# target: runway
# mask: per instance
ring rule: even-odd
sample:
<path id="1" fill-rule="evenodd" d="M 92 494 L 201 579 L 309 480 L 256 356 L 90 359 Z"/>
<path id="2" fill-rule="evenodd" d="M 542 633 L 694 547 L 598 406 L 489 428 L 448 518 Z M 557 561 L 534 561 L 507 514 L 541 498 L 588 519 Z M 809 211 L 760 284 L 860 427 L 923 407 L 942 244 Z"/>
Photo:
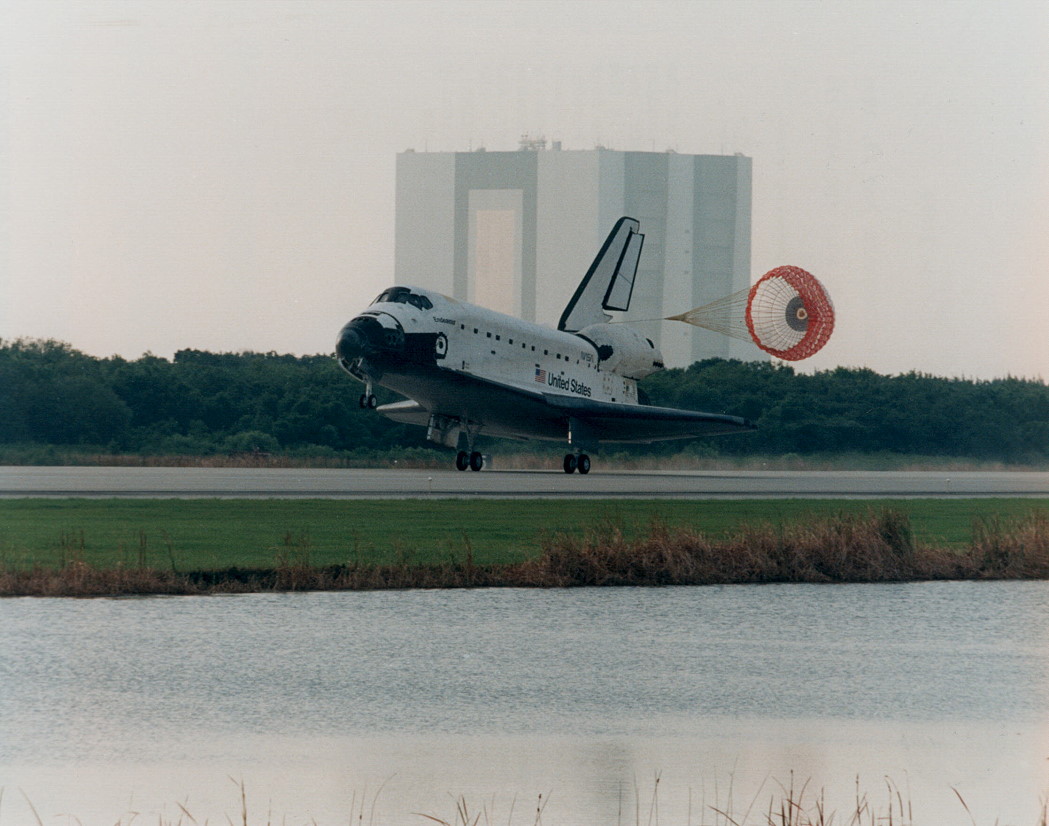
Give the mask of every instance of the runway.
<path id="1" fill-rule="evenodd" d="M 596 498 L 679 499 L 758 498 L 882 498 L 1049 497 L 1049 472 L 894 472 L 852 471 L 801 472 L 785 471 L 596 471 L 587 476 L 567 475 L 558 471 L 491 470 L 478 473 L 449 470 L 156 468 L 16 467 L 0 467 L 0 498 L 50 497 L 127 498 L 302 498 L 355 499 L 453 497 L 460 498 Z"/>

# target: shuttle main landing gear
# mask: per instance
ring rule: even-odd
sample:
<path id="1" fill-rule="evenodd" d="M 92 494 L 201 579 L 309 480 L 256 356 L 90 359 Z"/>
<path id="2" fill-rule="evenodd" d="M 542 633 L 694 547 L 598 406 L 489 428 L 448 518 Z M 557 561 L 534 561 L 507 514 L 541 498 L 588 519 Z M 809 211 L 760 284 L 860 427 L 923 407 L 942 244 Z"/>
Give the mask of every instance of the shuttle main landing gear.
<path id="1" fill-rule="evenodd" d="M 480 452 L 476 451 L 469 452 L 462 450 L 456 454 L 455 466 L 458 471 L 464 471 L 468 468 L 472 471 L 480 471 L 484 466 L 483 456 Z"/>
<path id="2" fill-rule="evenodd" d="M 469 469 L 474 472 L 482 470 L 484 466 L 484 457 L 480 452 L 474 449 L 475 442 L 481 428 L 480 424 L 470 421 L 465 413 L 459 420 L 459 444 L 466 447 L 459 450 L 456 456 L 455 465 L 457 470 L 462 471 Z"/>
<path id="3" fill-rule="evenodd" d="M 590 473 L 591 463 L 590 457 L 586 454 L 565 454 L 563 462 L 563 469 L 566 474 L 570 474 L 576 471 L 584 475 Z"/>

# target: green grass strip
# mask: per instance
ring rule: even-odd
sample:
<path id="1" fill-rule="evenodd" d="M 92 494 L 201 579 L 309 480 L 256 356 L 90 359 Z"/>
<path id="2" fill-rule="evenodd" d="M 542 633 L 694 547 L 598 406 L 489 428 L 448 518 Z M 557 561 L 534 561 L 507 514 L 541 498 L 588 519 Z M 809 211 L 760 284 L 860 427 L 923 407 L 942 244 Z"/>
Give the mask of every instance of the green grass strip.
<path id="1" fill-rule="evenodd" d="M 477 564 L 514 563 L 539 555 L 544 536 L 560 532 L 580 536 L 613 522 L 628 536 L 642 536 L 654 519 L 671 526 L 686 525 L 719 538 L 732 533 L 744 524 L 790 524 L 821 517 L 892 508 L 908 515 L 917 541 L 958 548 L 968 545 L 974 520 L 1022 516 L 1036 510 L 1049 510 L 1049 499 L 998 499 L 800 500 L 454 500 L 245 500 L 13 499 L 0 501 L 0 565 L 10 570 L 59 567 L 77 559 L 98 568 L 144 567 L 184 571 L 225 569 L 230 567 L 265 568 L 289 562 L 316 566 L 347 563 L 376 564 L 440 564 L 464 559 L 469 550 Z"/>

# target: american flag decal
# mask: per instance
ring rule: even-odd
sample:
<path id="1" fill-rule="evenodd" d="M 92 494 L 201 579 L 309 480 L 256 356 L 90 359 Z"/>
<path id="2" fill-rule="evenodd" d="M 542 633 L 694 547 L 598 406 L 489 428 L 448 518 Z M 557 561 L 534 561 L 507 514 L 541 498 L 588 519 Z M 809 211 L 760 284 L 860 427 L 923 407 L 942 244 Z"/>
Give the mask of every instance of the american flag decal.
<path id="1" fill-rule="evenodd" d="M 535 371 L 535 382 L 542 384 L 546 382 L 547 375 L 546 370 L 541 368 L 537 367 Z"/>

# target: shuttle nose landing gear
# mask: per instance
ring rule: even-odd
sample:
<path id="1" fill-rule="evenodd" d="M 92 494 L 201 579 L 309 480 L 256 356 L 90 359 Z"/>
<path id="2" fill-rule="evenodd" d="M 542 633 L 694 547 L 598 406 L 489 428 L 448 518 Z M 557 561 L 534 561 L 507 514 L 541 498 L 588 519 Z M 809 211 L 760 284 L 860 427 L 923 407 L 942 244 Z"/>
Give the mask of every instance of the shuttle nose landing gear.
<path id="1" fill-rule="evenodd" d="M 373 392 L 373 386 L 370 380 L 366 382 L 365 393 L 359 397 L 359 407 L 365 409 L 375 409 L 377 406 L 377 399 Z"/>
<path id="2" fill-rule="evenodd" d="M 565 454 L 563 462 L 563 469 L 566 474 L 570 474 L 576 471 L 584 475 L 590 473 L 591 463 L 590 457 L 586 454 Z"/>

